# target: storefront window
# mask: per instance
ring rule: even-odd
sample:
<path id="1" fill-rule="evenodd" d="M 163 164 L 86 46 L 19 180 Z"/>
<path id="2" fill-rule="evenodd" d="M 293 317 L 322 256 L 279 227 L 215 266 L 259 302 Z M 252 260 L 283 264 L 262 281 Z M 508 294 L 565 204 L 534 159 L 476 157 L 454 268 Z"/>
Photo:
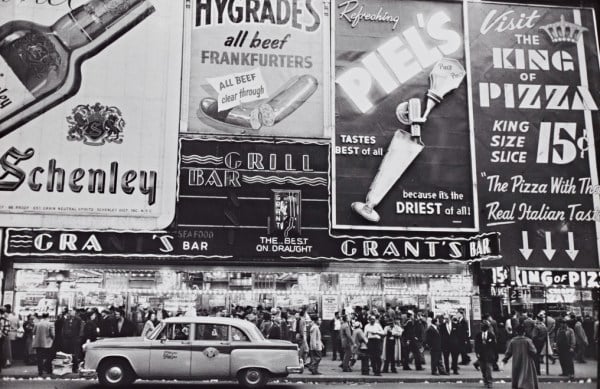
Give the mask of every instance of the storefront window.
<path id="1" fill-rule="evenodd" d="M 120 308 L 141 329 L 150 311 L 155 312 L 159 320 L 167 316 L 190 314 L 196 315 L 235 316 L 258 308 L 283 310 L 294 313 L 305 309 L 310 315 L 317 314 L 329 321 L 338 310 L 353 311 L 357 308 L 377 309 L 380 313 L 391 308 L 429 311 L 437 314 L 454 313 L 460 308 L 470 309 L 470 298 L 472 290 L 472 279 L 468 273 L 434 277 L 430 275 L 377 273 L 320 273 L 201 271 L 191 272 L 159 269 L 143 271 L 111 269 L 96 270 L 82 269 L 73 269 L 57 272 L 41 270 L 16 270 L 16 308 L 24 312 L 49 312 L 52 316 L 64 307 L 109 309 Z"/>

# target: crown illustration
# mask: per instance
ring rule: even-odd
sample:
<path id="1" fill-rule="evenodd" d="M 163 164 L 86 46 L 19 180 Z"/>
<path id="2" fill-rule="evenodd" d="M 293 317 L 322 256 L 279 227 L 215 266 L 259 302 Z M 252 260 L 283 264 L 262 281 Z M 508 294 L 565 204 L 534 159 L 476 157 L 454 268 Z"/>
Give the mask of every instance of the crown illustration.
<path id="1" fill-rule="evenodd" d="M 564 15 L 561 15 L 559 22 L 552 23 L 544 26 L 540 27 L 540 29 L 546 32 L 553 43 L 568 42 L 577 44 L 577 42 L 584 32 L 588 30 L 587 28 L 574 23 L 568 22 L 565 21 Z"/>

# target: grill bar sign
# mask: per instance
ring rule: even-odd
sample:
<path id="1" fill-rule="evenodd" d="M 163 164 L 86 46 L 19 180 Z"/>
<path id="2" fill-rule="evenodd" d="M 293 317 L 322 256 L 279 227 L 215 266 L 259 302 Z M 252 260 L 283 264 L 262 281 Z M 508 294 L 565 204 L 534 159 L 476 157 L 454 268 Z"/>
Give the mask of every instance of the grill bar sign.
<path id="1" fill-rule="evenodd" d="M 532 286 L 541 285 L 548 287 L 559 286 L 563 286 L 587 288 L 600 288 L 600 270 L 580 271 L 528 269 L 524 269 L 517 267 L 513 267 L 509 269 L 505 267 L 497 267 L 492 269 L 492 280 L 493 284 L 498 285 Z"/>

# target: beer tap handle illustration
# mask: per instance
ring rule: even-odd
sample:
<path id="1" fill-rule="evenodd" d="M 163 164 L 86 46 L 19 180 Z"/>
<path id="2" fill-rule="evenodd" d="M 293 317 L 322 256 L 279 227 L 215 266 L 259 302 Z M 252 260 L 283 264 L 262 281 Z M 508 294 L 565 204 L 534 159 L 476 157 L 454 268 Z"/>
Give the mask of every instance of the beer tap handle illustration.
<path id="1" fill-rule="evenodd" d="M 353 202 L 350 207 L 366 220 L 376 223 L 381 219 L 375 208 L 387 194 L 424 148 L 421 138 L 421 127 L 426 121 L 433 108 L 441 102 L 445 95 L 458 88 L 466 74 L 462 65 L 455 59 L 443 58 L 435 64 L 430 74 L 430 87 L 427 93 L 425 112 L 421 115 L 421 101 L 417 98 L 412 98 L 398 105 L 396 109 L 396 116 L 401 123 L 410 126 L 410 133 L 400 129 L 396 130 L 376 175 L 371 184 L 365 202 Z"/>

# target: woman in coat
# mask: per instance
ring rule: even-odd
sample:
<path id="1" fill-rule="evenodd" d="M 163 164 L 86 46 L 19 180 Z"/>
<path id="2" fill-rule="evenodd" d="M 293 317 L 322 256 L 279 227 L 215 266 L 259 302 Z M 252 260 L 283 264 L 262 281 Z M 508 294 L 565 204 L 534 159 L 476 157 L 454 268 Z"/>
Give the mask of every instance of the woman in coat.
<path id="1" fill-rule="evenodd" d="M 388 373 L 391 365 L 391 372 L 396 373 L 397 371 L 397 367 L 400 361 L 401 351 L 401 336 L 403 332 L 403 329 L 400 324 L 400 319 L 398 318 L 391 321 L 391 320 L 387 322 L 384 328 L 385 335 L 383 341 L 383 345 L 381 358 L 384 360 L 383 372 Z"/>
<path id="2" fill-rule="evenodd" d="M 512 356 L 512 389 L 538 389 L 538 381 L 536 369 L 536 357 L 537 351 L 531 339 L 527 338 L 524 334 L 524 327 L 518 326 L 515 331 L 516 336 L 509 341 L 503 362 L 506 363 Z"/>
<path id="3" fill-rule="evenodd" d="M 152 312 L 150 312 L 144 325 L 141 335 L 144 339 L 153 331 L 155 327 L 156 313 Z"/>

